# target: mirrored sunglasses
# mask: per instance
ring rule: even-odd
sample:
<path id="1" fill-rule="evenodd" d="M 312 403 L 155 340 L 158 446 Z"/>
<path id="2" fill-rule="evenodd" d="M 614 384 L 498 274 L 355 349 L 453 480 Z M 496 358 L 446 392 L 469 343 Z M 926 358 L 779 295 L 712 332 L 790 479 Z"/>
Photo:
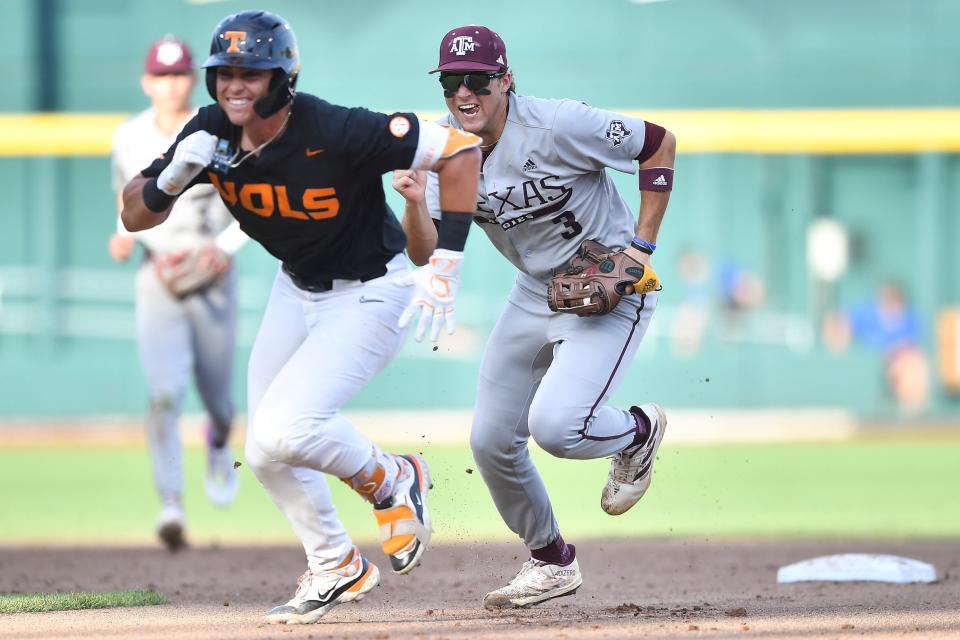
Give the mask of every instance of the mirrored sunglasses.
<path id="1" fill-rule="evenodd" d="M 439 81 L 443 88 L 445 97 L 449 98 L 454 96 L 461 84 L 476 95 L 490 95 L 490 91 L 488 87 L 492 79 L 500 78 L 504 76 L 507 71 L 495 72 L 497 73 L 480 72 L 458 73 L 446 73 L 440 75 Z"/>

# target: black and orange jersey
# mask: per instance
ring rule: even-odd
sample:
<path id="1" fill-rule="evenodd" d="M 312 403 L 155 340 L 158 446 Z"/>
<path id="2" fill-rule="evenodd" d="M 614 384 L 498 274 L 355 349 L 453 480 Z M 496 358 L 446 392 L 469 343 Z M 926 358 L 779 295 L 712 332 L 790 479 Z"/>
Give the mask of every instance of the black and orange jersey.
<path id="1" fill-rule="evenodd" d="M 386 273 L 385 263 L 405 248 L 406 238 L 397 219 L 385 201 L 381 175 L 391 170 L 410 168 L 416 155 L 419 135 L 419 120 L 412 114 L 385 115 L 360 108 L 347 108 L 334 105 L 308 94 L 299 93 L 293 101 L 289 121 L 280 137 L 266 146 L 258 156 L 249 157 L 238 166 L 219 173 L 208 167 L 191 184 L 212 183 L 244 232 L 283 262 L 298 278 L 306 282 L 334 279 L 370 279 Z M 168 165 L 178 142 L 195 131 L 204 130 L 230 143 L 231 154 L 239 145 L 242 128 L 232 125 L 222 108 L 216 104 L 201 108 L 196 116 L 184 127 L 171 149 L 141 172 L 146 177 L 156 177 Z M 243 159 L 245 151 L 240 151 L 235 160 Z"/>

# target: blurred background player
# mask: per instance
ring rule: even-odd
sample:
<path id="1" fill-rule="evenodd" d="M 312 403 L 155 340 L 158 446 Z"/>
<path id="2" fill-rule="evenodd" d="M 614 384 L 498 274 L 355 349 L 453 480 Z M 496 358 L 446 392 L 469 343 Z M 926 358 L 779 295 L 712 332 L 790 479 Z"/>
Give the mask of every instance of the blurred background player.
<path id="1" fill-rule="evenodd" d="M 622 409 L 606 404 L 628 369 L 656 309 L 658 293 L 627 295 L 606 315 L 582 317 L 550 311 L 546 290 L 553 274 L 563 273 L 585 239 L 596 240 L 618 253 L 617 259 L 648 268 L 672 186 L 675 140 L 672 134 L 656 124 L 596 109 L 574 100 L 547 100 L 517 95 L 502 38 L 487 27 L 472 25 L 451 30 L 440 42 L 439 76 L 449 113 L 441 123 L 482 136 L 483 162 L 476 220 L 500 252 L 520 270 L 505 308 L 488 341 L 480 369 L 470 448 L 504 522 L 524 541 L 532 556 L 508 585 L 487 594 L 482 601 L 487 608 L 526 606 L 575 592 L 582 582 L 575 547 L 562 539 L 546 488 L 530 456 L 527 443 L 531 437 L 547 452 L 560 458 L 583 459 L 614 457 L 601 497 L 601 507 L 612 516 L 626 512 L 643 496 L 651 481 L 652 467 L 667 421 L 659 405 L 648 404 Z M 394 175 L 394 186 L 407 200 L 404 224 L 408 231 L 411 260 L 420 261 L 432 249 L 434 233 L 444 234 L 444 220 L 435 232 L 431 218 L 438 218 L 435 177 L 413 171 Z M 638 162 L 641 194 L 639 221 L 619 194 L 605 169 L 634 173 Z"/>
<path id="2" fill-rule="evenodd" d="M 167 225 L 135 234 L 127 232 L 118 219 L 118 230 L 109 238 L 109 254 L 120 263 L 130 258 L 137 242 L 144 246 L 144 257 L 136 276 L 136 312 L 139 353 L 149 392 L 148 439 L 156 487 L 163 504 L 156 531 L 164 544 L 172 551 L 185 546 L 182 455 L 178 422 L 192 377 L 209 418 L 205 434 L 207 460 L 204 486 L 211 501 L 218 506 L 230 505 L 237 493 L 238 481 L 228 440 L 234 415 L 232 383 L 236 328 L 236 279 L 230 256 L 247 240 L 212 186 L 196 188 L 175 204 Z M 189 103 L 196 80 L 192 56 L 185 42 L 168 35 L 152 44 L 145 60 L 141 86 L 152 106 L 119 126 L 115 134 L 112 153 L 113 185 L 118 194 L 118 214 L 122 207 L 121 190 L 128 181 L 171 145 L 180 129 L 196 112 Z M 185 283 L 190 291 L 177 288 L 177 282 Z"/>
<path id="3" fill-rule="evenodd" d="M 248 436 L 245 450 L 247 462 L 303 543 L 308 565 L 291 600 L 268 611 L 268 622 L 313 623 L 340 603 L 357 601 L 379 583 L 379 569 L 360 554 L 336 514 L 327 483 L 327 474 L 344 481 L 372 506 L 381 534 L 382 547 L 395 573 L 406 574 L 416 567 L 430 540 L 431 523 L 425 499 L 431 482 L 427 465 L 419 456 L 385 453 L 344 418 L 340 408 L 395 356 L 406 337 L 399 320 L 423 309 L 423 319 L 452 310 L 463 247 L 474 206 L 480 159 L 478 137 L 419 120 L 411 113 L 383 114 L 337 106 L 295 89 L 301 62 L 293 29 L 280 17 L 264 11 L 249 11 L 226 17 L 215 27 L 205 68 L 208 91 L 217 103 L 204 107 L 186 124 L 169 151 L 124 187 L 122 219 L 126 229 L 142 230 L 164 223 L 173 203 L 201 183 L 213 183 L 244 231 L 281 261 L 252 351 L 248 372 Z M 414 274 L 415 287 L 406 286 L 410 272 L 402 253 L 407 239 L 384 198 L 382 173 L 409 168 L 436 170 L 447 236 L 442 234 L 428 265 Z"/>

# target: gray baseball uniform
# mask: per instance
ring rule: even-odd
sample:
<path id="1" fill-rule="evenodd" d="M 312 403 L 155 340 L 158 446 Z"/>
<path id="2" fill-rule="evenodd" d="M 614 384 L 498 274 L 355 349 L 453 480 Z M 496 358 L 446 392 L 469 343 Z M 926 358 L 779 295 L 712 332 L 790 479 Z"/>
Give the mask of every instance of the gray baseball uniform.
<path id="1" fill-rule="evenodd" d="M 504 311 L 489 338 L 480 371 L 471 440 L 475 460 L 503 519 L 531 550 L 547 546 L 560 534 L 547 493 L 526 446 L 531 435 L 541 448 L 560 458 L 589 459 L 614 455 L 633 441 L 635 420 L 627 410 L 607 406 L 637 350 L 656 307 L 657 293 L 625 297 L 612 314 L 587 318 L 555 313 L 547 308 L 546 285 L 554 271 L 562 270 L 584 239 L 595 239 L 610 247 L 625 247 L 634 236 L 635 215 L 619 194 L 605 168 L 634 173 L 644 140 L 644 122 L 568 100 L 547 100 L 511 94 L 503 135 L 483 163 L 476 220 L 500 252 L 520 270 Z M 430 173 L 426 201 L 432 217 L 439 218 L 437 179 Z M 459 127 L 450 113 L 442 122 Z"/>
<path id="2" fill-rule="evenodd" d="M 193 187 L 179 198 L 165 223 L 135 236 L 146 247 L 145 258 L 136 275 L 136 302 L 137 336 L 141 361 L 148 387 L 150 403 L 147 430 L 156 486 L 162 498 L 182 494 L 182 455 L 177 424 L 191 377 L 195 377 L 197 389 L 210 418 L 214 442 L 226 442 L 234 414 L 231 385 L 235 344 L 236 308 L 236 276 L 232 268 L 221 283 L 180 300 L 171 295 L 157 277 L 152 261 L 165 255 L 209 243 L 234 221 L 211 185 Z M 153 109 L 148 109 L 120 125 L 114 135 L 112 160 L 114 189 L 119 191 L 160 153 L 168 149 L 175 139 L 175 135 L 166 135 L 156 127 Z"/>

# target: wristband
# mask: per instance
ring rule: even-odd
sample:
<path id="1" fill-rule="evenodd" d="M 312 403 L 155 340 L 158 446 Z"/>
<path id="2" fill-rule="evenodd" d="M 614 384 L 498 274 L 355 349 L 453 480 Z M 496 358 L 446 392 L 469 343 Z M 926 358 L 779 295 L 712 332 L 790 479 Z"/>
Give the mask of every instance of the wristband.
<path id="1" fill-rule="evenodd" d="M 636 235 L 630 245 L 640 251 L 651 256 L 656 249 L 656 244 L 648 242 L 637 236 Z"/>
<path id="2" fill-rule="evenodd" d="M 438 241 L 437 248 L 461 252 L 464 250 L 465 244 L 473 218 L 473 213 L 441 211 L 441 221 L 438 231 Z"/>
<path id="3" fill-rule="evenodd" d="M 639 189 L 642 191 L 667 192 L 672 191 L 674 170 L 668 167 L 654 167 L 654 168 L 639 169 Z"/>
<path id="4" fill-rule="evenodd" d="M 142 192 L 142 198 L 144 203 L 147 208 L 155 213 L 162 213 L 169 209 L 177 196 L 172 196 L 160 190 L 158 186 L 156 178 L 150 178 L 144 185 Z"/>

